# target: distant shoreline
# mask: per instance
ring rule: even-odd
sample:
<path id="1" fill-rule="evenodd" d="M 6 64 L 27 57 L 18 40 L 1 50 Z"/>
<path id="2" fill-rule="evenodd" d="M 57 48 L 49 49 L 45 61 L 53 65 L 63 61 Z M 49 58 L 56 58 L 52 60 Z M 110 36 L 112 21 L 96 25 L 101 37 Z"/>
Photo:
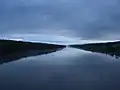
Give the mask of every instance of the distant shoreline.
<path id="1" fill-rule="evenodd" d="M 58 51 L 66 47 L 67 46 L 54 44 L 40 43 L 26 42 L 22 41 L 6 40 L 0 40 L 0 64 L 7 62 L 9 62 L 17 60 L 25 57 L 34 56 L 45 54 L 46 54 Z"/>
<path id="2" fill-rule="evenodd" d="M 120 57 L 120 41 L 115 41 L 117 42 L 113 42 L 99 43 L 94 43 L 84 44 L 78 45 L 80 44 L 70 45 L 70 47 L 72 47 L 85 50 L 88 51 L 101 53 L 108 54 L 111 56 L 113 56 Z"/>

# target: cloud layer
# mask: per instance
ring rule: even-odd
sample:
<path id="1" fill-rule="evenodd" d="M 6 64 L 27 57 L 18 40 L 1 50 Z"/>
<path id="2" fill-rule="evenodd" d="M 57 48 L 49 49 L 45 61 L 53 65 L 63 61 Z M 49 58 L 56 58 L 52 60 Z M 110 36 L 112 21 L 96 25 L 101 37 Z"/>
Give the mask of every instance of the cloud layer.
<path id="1" fill-rule="evenodd" d="M 61 35 L 67 37 L 73 37 L 85 39 L 120 39 L 119 35 L 120 33 L 120 1 L 118 0 L 0 0 L 0 31 L 1 35 L 8 34 L 22 33 L 37 34 L 43 34 L 41 33 L 48 34 Z"/>

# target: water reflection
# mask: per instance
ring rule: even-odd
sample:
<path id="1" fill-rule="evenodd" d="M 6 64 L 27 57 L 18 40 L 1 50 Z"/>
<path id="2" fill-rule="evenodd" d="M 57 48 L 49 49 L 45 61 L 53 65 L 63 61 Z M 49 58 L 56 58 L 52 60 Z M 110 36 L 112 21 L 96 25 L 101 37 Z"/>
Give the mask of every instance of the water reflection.
<path id="1" fill-rule="evenodd" d="M 97 53 L 102 53 L 113 57 L 117 59 L 120 59 L 120 53 L 118 52 L 108 53 L 110 52 L 99 52 Z M 92 52 L 93 52 L 93 51 L 92 50 Z"/>
<path id="2" fill-rule="evenodd" d="M 14 62 L 6 64 L 0 65 L 0 90 L 120 90 L 120 62 L 119 60 L 115 60 L 111 57 L 102 54 L 83 51 L 78 49 L 70 48 L 66 48 L 62 50 L 57 52 L 39 56 L 35 57 L 31 57 Z"/>
<path id="3" fill-rule="evenodd" d="M 64 48 L 55 48 L 57 49 L 43 50 L 33 50 L 19 51 L 15 52 L 15 49 L 14 52 L 8 53 L 0 53 L 0 64 L 6 63 L 18 60 L 22 58 L 26 58 L 27 57 L 40 55 L 47 54 L 58 51 Z"/>
<path id="4" fill-rule="evenodd" d="M 76 47 L 74 48 L 81 49 L 88 51 L 99 53 L 108 55 L 117 59 L 120 59 L 120 51 L 114 51 L 110 52 L 112 51 L 99 50 L 99 51 L 95 49 L 86 48 L 82 48 Z"/>
<path id="5" fill-rule="evenodd" d="M 109 55 L 116 58 L 117 59 L 119 59 L 120 57 L 120 42 L 118 41 L 119 42 L 114 42 L 100 43 L 94 43 L 86 44 L 76 45 L 78 44 L 74 45 L 70 45 L 70 47 L 73 47 L 78 49 L 82 49 L 88 51 L 100 53 L 104 54 Z"/>

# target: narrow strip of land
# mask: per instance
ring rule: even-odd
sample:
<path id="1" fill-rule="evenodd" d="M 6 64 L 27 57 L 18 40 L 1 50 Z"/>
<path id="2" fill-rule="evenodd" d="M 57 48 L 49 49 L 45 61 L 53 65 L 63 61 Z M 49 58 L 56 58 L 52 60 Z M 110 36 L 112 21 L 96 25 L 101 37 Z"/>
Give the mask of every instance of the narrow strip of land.
<path id="1" fill-rule="evenodd" d="M 26 57 L 39 55 L 46 54 L 60 50 L 64 48 L 66 46 L 62 45 L 50 44 L 45 43 L 41 43 L 25 42 L 21 41 L 7 40 L 0 40 L 0 64 L 7 62 L 9 62 L 20 59 Z"/>
<path id="2" fill-rule="evenodd" d="M 120 41 L 116 41 L 118 42 L 114 42 L 100 43 L 93 43 L 87 44 L 77 45 L 79 44 L 73 45 L 69 45 L 72 47 L 85 50 L 88 51 L 96 52 L 101 53 L 108 54 L 112 56 L 120 57 Z"/>

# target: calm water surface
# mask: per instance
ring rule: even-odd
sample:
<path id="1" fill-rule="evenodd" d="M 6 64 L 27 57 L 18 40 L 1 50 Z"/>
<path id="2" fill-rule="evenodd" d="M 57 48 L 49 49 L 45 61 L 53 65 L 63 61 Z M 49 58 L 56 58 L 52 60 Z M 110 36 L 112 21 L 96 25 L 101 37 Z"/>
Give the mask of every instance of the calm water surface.
<path id="1" fill-rule="evenodd" d="M 45 55 L 38 56 L 25 58 L 13 62 L 2 64 L 0 66 L 0 90 L 120 90 L 120 60 L 118 59 L 113 58 L 113 57 L 102 54 L 89 52 L 73 48 L 66 48 L 60 51 L 56 52 L 55 52 Z"/>

